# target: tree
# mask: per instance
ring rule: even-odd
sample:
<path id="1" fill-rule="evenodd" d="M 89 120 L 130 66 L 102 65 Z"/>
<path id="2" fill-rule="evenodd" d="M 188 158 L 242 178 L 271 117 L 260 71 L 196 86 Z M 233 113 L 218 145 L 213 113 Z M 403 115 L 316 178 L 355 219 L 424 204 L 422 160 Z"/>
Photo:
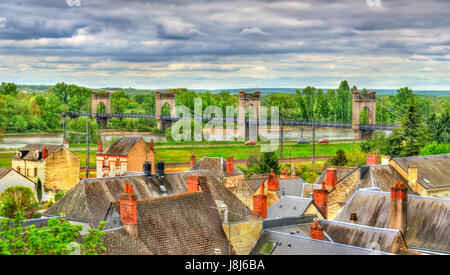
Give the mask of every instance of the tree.
<path id="1" fill-rule="evenodd" d="M 0 215 L 5 217 L 14 218 L 15 213 L 19 211 L 23 212 L 27 218 L 31 218 L 34 216 L 37 206 L 34 194 L 31 188 L 23 186 L 13 186 L 5 189 L 5 190 L 0 196 L 0 202 L 1 200 L 0 209 Z"/>
<path id="2" fill-rule="evenodd" d="M 17 211 L 15 219 L 2 219 L 0 222 L 0 255 L 67 255 L 73 252 L 75 248 L 71 248 L 73 244 L 80 247 L 81 254 L 86 255 L 95 255 L 103 253 L 107 250 L 103 245 L 103 241 L 102 236 L 106 233 L 102 231 L 105 227 L 106 222 L 100 222 L 98 228 L 88 230 L 88 235 L 84 236 L 80 244 L 75 242 L 79 236 L 83 226 L 77 225 L 72 225 L 65 219 L 63 213 L 57 218 L 52 218 L 48 220 L 48 225 L 38 228 L 34 225 L 24 227 L 23 224 L 24 221 L 21 213 Z"/>
<path id="3" fill-rule="evenodd" d="M 346 166 L 347 164 L 347 158 L 345 152 L 342 150 L 338 150 L 335 156 L 329 159 L 329 163 L 334 166 Z"/>
<path id="4" fill-rule="evenodd" d="M 14 83 L 8 83 L 2 82 L 0 86 L 0 94 L 14 96 L 14 97 L 18 95 L 19 91 L 17 85 Z"/>
<path id="5" fill-rule="evenodd" d="M 424 147 L 420 149 L 420 155 L 429 155 L 446 154 L 450 153 L 450 145 L 449 143 L 445 143 L 439 144 L 435 141 L 433 141 L 433 142 Z"/>
<path id="6" fill-rule="evenodd" d="M 39 202 L 42 200 L 42 183 L 39 177 L 37 182 L 36 189 L 37 198 Z"/>
<path id="7" fill-rule="evenodd" d="M 119 91 L 121 92 L 115 92 L 111 94 L 111 104 L 113 112 L 118 113 L 124 113 L 127 107 L 129 100 L 129 96 L 123 91 Z"/>
<path id="8" fill-rule="evenodd" d="M 279 175 L 281 171 L 280 172 L 281 167 L 280 167 L 278 158 L 275 153 L 276 152 L 263 152 L 262 154 L 261 152 L 260 160 L 256 169 L 258 173 L 270 173 L 272 169 L 274 170 L 275 174 Z"/>
<path id="9" fill-rule="evenodd" d="M 440 114 L 433 113 L 427 120 L 427 124 L 431 137 L 432 140 L 438 143 L 450 143 L 450 110 L 446 110 L 444 113 Z"/>
<path id="10" fill-rule="evenodd" d="M 423 124 L 419 111 L 416 105 L 416 99 L 414 95 L 410 100 L 404 116 L 403 117 L 401 123 L 401 131 L 403 138 L 403 143 L 401 155 L 406 156 L 414 156 L 419 154 L 421 148 L 424 147 L 428 140 L 426 128 Z"/>
<path id="11" fill-rule="evenodd" d="M 338 89 L 345 91 L 350 91 L 350 87 L 347 81 L 348 80 L 345 80 L 341 81 Z"/>
<path id="12" fill-rule="evenodd" d="M 86 122 L 90 123 L 89 124 L 89 138 L 91 142 L 96 142 L 100 137 L 97 124 L 94 120 L 88 117 L 81 117 L 74 119 L 70 120 L 67 124 L 67 129 L 68 131 L 85 133 L 86 131 Z M 68 133 L 67 138 L 70 144 L 71 143 L 85 143 L 86 139 L 86 136 L 84 135 Z"/>

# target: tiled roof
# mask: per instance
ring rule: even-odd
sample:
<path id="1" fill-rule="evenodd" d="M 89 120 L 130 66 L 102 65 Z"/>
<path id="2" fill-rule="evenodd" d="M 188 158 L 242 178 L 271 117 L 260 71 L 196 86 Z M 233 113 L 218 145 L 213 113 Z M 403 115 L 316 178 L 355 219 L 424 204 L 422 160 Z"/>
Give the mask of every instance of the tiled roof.
<path id="1" fill-rule="evenodd" d="M 426 189 L 440 188 L 445 187 L 450 187 L 450 179 L 449 181 L 450 174 L 449 170 L 450 164 L 450 154 L 445 154 L 441 155 L 423 156 L 405 157 L 393 158 L 392 160 L 402 167 L 405 172 L 408 172 L 408 166 L 414 166 L 418 168 L 418 183 Z"/>
<path id="2" fill-rule="evenodd" d="M 407 230 L 404 236 L 408 247 L 429 250 L 450 252 L 450 236 L 447 231 L 450 227 L 450 200 L 432 198 L 412 195 L 408 195 L 407 222 Z M 386 192 L 371 191 L 362 189 L 357 191 L 336 216 L 333 220 L 345 222 L 349 220 L 351 213 L 356 213 L 358 218 L 358 224 L 375 227 L 384 228 L 390 228 L 390 193 Z"/>
<path id="3" fill-rule="evenodd" d="M 45 212 L 46 214 L 57 215 L 63 212 L 67 217 L 89 220 L 92 226 L 96 227 L 99 221 L 103 220 L 105 217 L 111 202 L 118 201 L 124 189 L 125 184 L 130 184 L 134 186 L 134 191 L 139 199 L 149 198 L 186 192 L 186 180 L 188 173 L 175 173 L 173 174 L 167 174 L 163 176 L 153 176 L 149 177 L 142 175 L 123 176 L 119 177 L 83 179 L 80 183 L 75 186 L 65 195 L 61 198 L 51 207 Z"/>
<path id="4" fill-rule="evenodd" d="M 418 195 L 411 188 L 407 183 L 408 181 L 402 177 L 402 175 L 395 170 L 392 166 L 388 165 L 373 165 L 369 166 L 362 166 L 360 169 L 360 188 L 378 188 L 382 191 L 389 192 L 391 187 L 393 186 L 396 181 L 400 181 L 406 184 L 408 188 L 408 193 L 411 194 Z"/>
<path id="5" fill-rule="evenodd" d="M 341 181 L 344 178 L 353 172 L 356 168 L 357 167 L 347 167 L 333 166 L 337 171 L 337 182 Z M 315 184 L 321 184 L 322 182 L 326 182 L 326 171 L 325 169 L 319 177 L 318 177 L 314 183 Z"/>
<path id="6" fill-rule="evenodd" d="M 230 175 L 226 174 L 226 159 L 224 159 L 220 157 L 203 157 L 193 165 L 188 171 L 204 170 L 208 170 L 213 175 L 217 177 L 222 175 L 226 176 L 230 176 L 243 175 L 243 173 L 239 170 L 238 169 L 233 167 L 233 174 Z"/>
<path id="7" fill-rule="evenodd" d="M 303 188 L 303 184 L 307 183 L 300 178 L 296 178 L 294 179 L 280 179 L 279 182 L 280 186 L 280 190 L 278 191 L 277 192 L 279 196 L 291 196 L 300 197 L 302 193 Z"/>
<path id="8" fill-rule="evenodd" d="M 143 141 L 143 138 L 139 136 L 127 136 L 121 138 L 109 146 L 103 153 L 108 155 L 112 155 L 123 156 L 127 155 L 141 138 Z"/>
<path id="9" fill-rule="evenodd" d="M 125 234 L 123 230 L 118 232 L 112 231 L 116 236 L 108 233 L 108 241 L 106 245 L 107 249 L 112 246 L 116 254 L 148 254 L 147 251 L 153 254 L 164 255 L 211 255 L 215 253 L 216 249 L 220 249 L 222 254 L 229 254 L 228 247 L 228 242 L 222 227 L 222 222 L 213 199 L 205 192 L 200 192 L 179 194 L 170 196 L 151 199 L 139 200 L 137 208 L 138 233 L 137 240 L 132 240 L 136 245 L 138 251 L 133 251 L 133 247 L 130 243 L 129 236 L 127 241 L 123 241 L 122 238 Z M 116 211 L 120 212 L 120 204 L 116 202 L 113 204 Z"/>
<path id="10" fill-rule="evenodd" d="M 374 255 L 386 254 L 384 252 L 366 249 L 333 242 L 312 239 L 310 238 L 277 231 L 271 229 L 267 230 L 264 230 L 261 237 L 255 247 L 250 254 L 259 255 L 264 246 L 269 242 L 276 243 L 271 255 L 369 255 L 376 254 Z"/>
<path id="11" fill-rule="evenodd" d="M 268 218 L 285 217 L 298 217 L 303 215 L 306 210 L 312 202 L 312 199 L 308 198 L 304 198 L 288 196 L 283 196 L 272 205 L 272 206 L 268 208 L 267 215 Z"/>
<path id="12" fill-rule="evenodd" d="M 14 155 L 12 159 L 15 160 L 21 159 L 24 160 L 35 160 L 33 154 L 34 151 L 38 151 L 42 152 L 43 147 L 47 147 L 48 151 L 48 156 L 49 156 L 56 150 L 62 147 L 65 148 L 63 145 L 40 144 L 39 144 L 28 144 L 22 149 L 18 151 L 24 152 L 21 158 L 18 158 L 16 154 Z M 38 159 L 41 160 L 43 159 Z"/>

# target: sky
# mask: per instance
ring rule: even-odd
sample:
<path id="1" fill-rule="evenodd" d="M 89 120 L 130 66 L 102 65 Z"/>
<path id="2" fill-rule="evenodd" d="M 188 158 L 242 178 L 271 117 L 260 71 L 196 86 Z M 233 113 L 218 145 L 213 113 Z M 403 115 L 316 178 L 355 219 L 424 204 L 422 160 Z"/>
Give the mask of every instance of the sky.
<path id="1" fill-rule="evenodd" d="M 313 0 L 291 1 L 219 0 L 215 1 L 157 0 L 0 0 L 0 82 L 14 82 L 18 84 L 54 84 L 62 81 L 92 88 L 111 87 L 129 87 L 151 89 L 184 87 L 192 89 L 265 88 L 285 87 L 302 88 L 309 85 L 324 88 L 336 88 L 343 79 L 359 88 L 378 89 L 395 89 L 406 86 L 415 89 L 450 90 L 450 0 L 411 1 L 407 0 Z"/>

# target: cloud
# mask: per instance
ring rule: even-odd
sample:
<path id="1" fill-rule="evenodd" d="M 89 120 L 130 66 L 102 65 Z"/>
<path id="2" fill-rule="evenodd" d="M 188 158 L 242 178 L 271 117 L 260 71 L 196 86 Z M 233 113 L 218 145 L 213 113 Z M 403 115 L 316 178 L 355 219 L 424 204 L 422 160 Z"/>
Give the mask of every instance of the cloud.
<path id="1" fill-rule="evenodd" d="M 212 1 L 156 0 L 99 0 L 81 1 L 81 7 L 70 7 L 60 0 L 16 0 L 1 2 L 0 33 L 0 78 L 21 83 L 35 81 L 53 83 L 61 79 L 90 86 L 104 86 L 163 87 L 199 85 L 194 88 L 225 88 L 230 86 L 245 87 L 249 85 L 296 87 L 310 85 L 334 88 L 343 78 L 350 78 L 353 83 L 371 88 L 382 85 L 394 88 L 409 85 L 417 87 L 450 87 L 448 73 L 441 69 L 449 67 L 450 33 L 449 2 L 444 0 L 418 1 L 397 0 L 381 1 L 382 7 L 369 7 L 366 0 L 318 1 L 221 0 Z"/>

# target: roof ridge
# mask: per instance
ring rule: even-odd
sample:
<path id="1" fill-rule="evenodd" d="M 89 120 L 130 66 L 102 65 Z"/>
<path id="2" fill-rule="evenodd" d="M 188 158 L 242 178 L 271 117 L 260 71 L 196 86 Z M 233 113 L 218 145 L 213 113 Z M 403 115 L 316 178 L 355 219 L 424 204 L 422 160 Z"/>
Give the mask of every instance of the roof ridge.
<path id="1" fill-rule="evenodd" d="M 346 222 L 333 220 L 320 219 L 319 221 L 321 222 L 330 223 L 334 223 L 343 225 L 347 225 L 351 227 L 357 227 L 370 229 L 377 230 L 388 231 L 395 232 L 397 233 L 401 231 L 397 230 L 394 229 L 370 226 L 359 224 L 354 224 Z"/>

